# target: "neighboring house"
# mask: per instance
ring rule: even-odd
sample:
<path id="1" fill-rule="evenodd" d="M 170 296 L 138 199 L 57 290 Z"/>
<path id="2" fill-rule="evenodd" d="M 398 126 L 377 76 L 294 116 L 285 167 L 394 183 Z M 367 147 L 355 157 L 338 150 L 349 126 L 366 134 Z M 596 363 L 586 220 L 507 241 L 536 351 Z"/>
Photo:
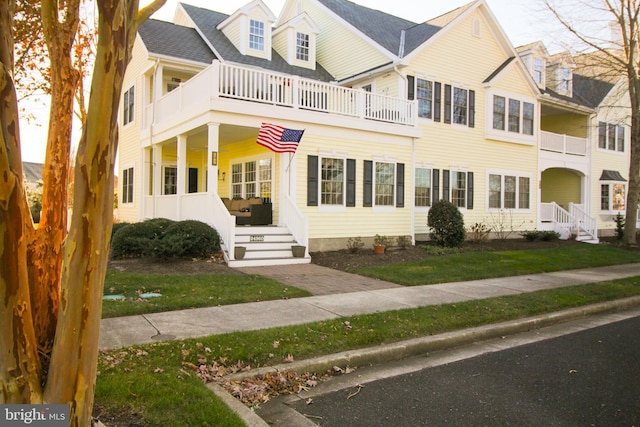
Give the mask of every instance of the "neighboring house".
<path id="1" fill-rule="evenodd" d="M 566 52 L 550 56 L 540 41 L 516 49 L 541 90 L 539 99 L 541 110 L 538 170 L 540 174 L 540 206 L 539 221 L 543 229 L 559 229 L 565 237 L 573 233 L 586 240 L 595 240 L 598 235 L 611 235 L 615 226 L 614 217 L 619 213 L 624 216 L 630 156 L 629 98 L 624 78 L 600 71 L 595 72 L 597 62 L 583 57 L 581 61 L 589 66 L 579 66 Z"/>
<path id="2" fill-rule="evenodd" d="M 44 164 L 39 163 L 27 162 L 22 162 L 25 187 L 27 187 L 33 190 L 37 190 L 40 183 L 42 183 L 43 177 Z"/>
<path id="3" fill-rule="evenodd" d="M 593 147 L 595 123 L 611 121 L 600 117 L 607 96 L 592 104 L 574 95 L 580 80 L 564 73 L 565 65 L 572 71 L 568 58 L 551 59 L 540 44 L 530 50 L 545 60 L 542 64 L 513 48 L 484 0 L 478 0 L 427 22 L 415 23 L 344 0 L 288 0 L 278 18 L 259 0 L 254 0 L 230 16 L 181 3 L 177 8 L 173 23 L 150 20 L 141 26 L 125 77 L 122 100 L 119 156 L 121 191 L 119 214 L 122 221 L 136 221 L 156 217 L 200 220 L 215 226 L 222 238 L 225 257 L 231 266 L 309 262 L 308 252 L 344 248 L 351 237 L 371 243 L 375 234 L 424 240 L 428 234 L 427 213 L 434 200 L 451 200 L 462 212 L 467 226 L 479 223 L 514 232 L 551 227 L 587 240 L 597 239 L 596 229 L 584 230 L 583 224 L 610 219 L 612 208 L 602 212 L 604 186 L 596 188 L 595 167 L 612 172 L 603 183 L 619 178 L 613 172 L 623 173 L 623 154 Z M 262 122 L 305 131 L 296 153 L 276 153 L 256 143 Z M 546 139 L 576 142 L 585 152 L 575 153 L 544 146 Z M 564 79 L 558 86 L 546 86 L 547 71 Z M 292 245 L 303 245 L 307 251 L 302 258 L 292 258 Z M 242 260 L 235 247 L 247 248 Z M 618 187 L 611 183 L 613 202 Z"/>

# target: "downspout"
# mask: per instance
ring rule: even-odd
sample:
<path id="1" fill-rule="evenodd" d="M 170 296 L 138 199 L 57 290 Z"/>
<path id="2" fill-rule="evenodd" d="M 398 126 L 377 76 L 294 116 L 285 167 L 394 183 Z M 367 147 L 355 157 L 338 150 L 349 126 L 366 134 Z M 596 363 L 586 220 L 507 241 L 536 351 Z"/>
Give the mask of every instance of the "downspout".
<path id="1" fill-rule="evenodd" d="M 149 131 L 151 151 L 151 166 L 152 168 L 151 173 L 152 179 L 150 184 L 152 188 L 151 187 L 152 201 L 153 217 L 156 218 L 157 205 L 157 195 L 154 187 L 157 187 L 153 178 L 157 177 L 156 170 L 156 162 L 154 146 L 153 127 L 155 120 L 156 94 L 157 88 L 156 75 L 159 64 L 160 58 L 156 58 L 152 76 L 153 80 L 152 97 L 152 107 L 149 125 Z"/>

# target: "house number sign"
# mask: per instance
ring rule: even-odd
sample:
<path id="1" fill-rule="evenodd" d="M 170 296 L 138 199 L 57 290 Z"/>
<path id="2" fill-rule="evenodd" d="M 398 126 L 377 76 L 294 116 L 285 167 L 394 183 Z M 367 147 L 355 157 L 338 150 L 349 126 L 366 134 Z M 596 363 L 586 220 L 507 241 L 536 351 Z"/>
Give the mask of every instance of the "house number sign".
<path id="1" fill-rule="evenodd" d="M 250 238 L 250 242 L 264 242 L 264 235 L 251 235 Z"/>

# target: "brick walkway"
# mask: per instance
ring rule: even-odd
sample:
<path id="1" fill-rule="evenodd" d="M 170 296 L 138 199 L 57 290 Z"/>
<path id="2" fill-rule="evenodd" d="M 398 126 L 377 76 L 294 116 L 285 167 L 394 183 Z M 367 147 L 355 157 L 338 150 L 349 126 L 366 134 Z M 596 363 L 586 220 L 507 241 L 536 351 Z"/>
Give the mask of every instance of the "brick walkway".
<path id="1" fill-rule="evenodd" d="M 281 282 L 310 292 L 314 295 L 329 295 L 334 294 L 385 289 L 402 287 L 401 285 L 357 275 L 347 273 L 313 264 L 304 264 L 300 265 L 289 265 L 262 267 L 250 267 L 238 268 L 238 271 L 248 274 L 257 274 L 275 279 Z"/>

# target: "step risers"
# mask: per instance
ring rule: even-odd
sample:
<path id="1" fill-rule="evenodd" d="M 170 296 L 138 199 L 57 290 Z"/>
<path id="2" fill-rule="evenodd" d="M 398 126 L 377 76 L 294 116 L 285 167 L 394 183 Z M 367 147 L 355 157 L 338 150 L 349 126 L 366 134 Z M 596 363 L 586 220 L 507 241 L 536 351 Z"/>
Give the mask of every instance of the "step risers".
<path id="1" fill-rule="evenodd" d="M 289 232 L 288 227 L 272 226 L 238 226 L 235 230 L 235 246 L 245 246 L 246 251 L 243 259 L 229 260 L 227 257 L 227 264 L 231 267 L 239 267 L 281 265 L 302 264 L 310 262 L 310 256 L 299 258 L 293 257 L 292 246 L 297 244 L 296 240 Z"/>

